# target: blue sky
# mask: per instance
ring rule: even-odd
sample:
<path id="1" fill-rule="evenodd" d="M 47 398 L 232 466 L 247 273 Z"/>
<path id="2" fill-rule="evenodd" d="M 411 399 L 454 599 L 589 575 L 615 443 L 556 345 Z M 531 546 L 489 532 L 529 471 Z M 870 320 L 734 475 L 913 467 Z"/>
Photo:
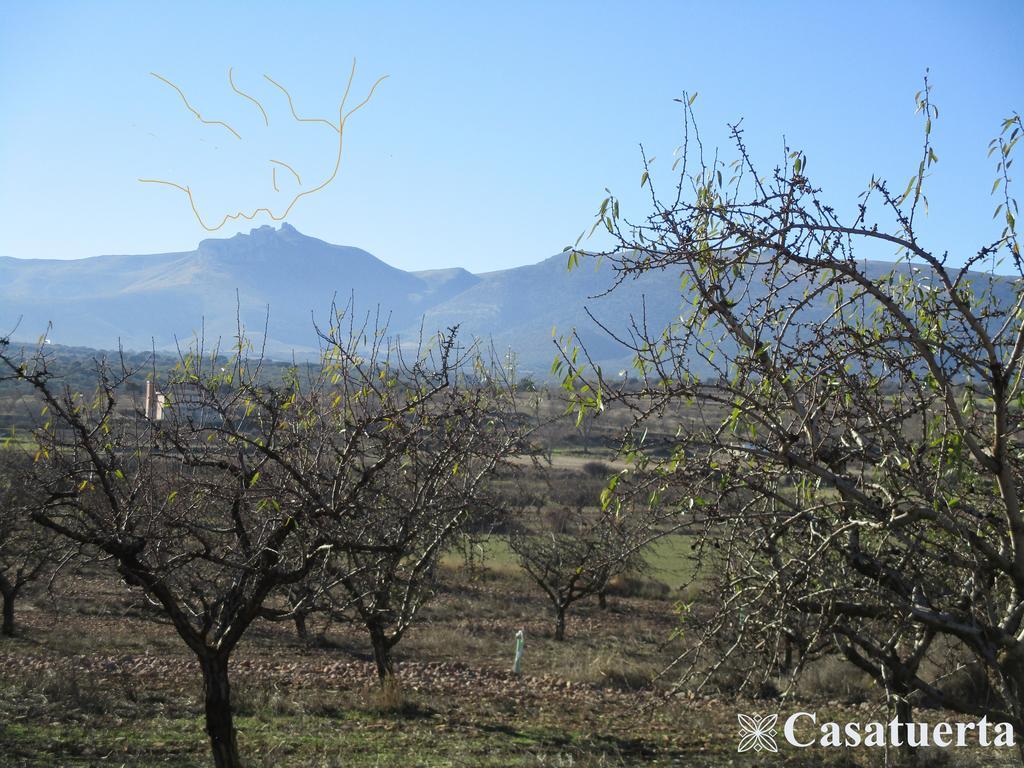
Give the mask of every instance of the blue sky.
<path id="1" fill-rule="evenodd" d="M 588 226 L 607 186 L 623 197 L 628 210 L 642 212 L 638 145 L 644 143 L 663 179 L 680 136 L 679 94 L 698 91 L 697 112 L 707 143 L 727 145 L 726 123 L 742 117 L 753 152 L 768 168 L 781 157 L 782 138 L 807 152 L 811 176 L 838 205 L 850 205 L 874 171 L 901 189 L 917 163 L 920 129 L 912 100 L 928 67 L 941 113 L 934 135 L 940 161 L 931 180 L 926 243 L 959 259 L 997 231 L 991 220 L 993 165 L 985 153 L 1002 117 L 1023 106 L 1019 43 L 1024 7 L 1020 2 L 444 3 L 37 3 L 4 1 L 0 26 L 0 256 L 73 258 L 106 253 L 142 253 L 192 249 L 205 236 L 180 191 L 137 182 L 143 176 L 189 184 L 208 215 L 286 200 L 289 190 L 273 193 L 269 158 L 280 158 L 301 172 L 306 189 L 330 170 L 336 145 L 330 128 L 291 121 L 283 94 L 262 78 L 265 73 L 290 89 L 300 115 L 334 116 L 353 56 L 359 61 L 352 97 L 362 97 L 378 75 L 389 74 L 370 104 L 347 123 L 341 171 L 330 187 L 297 203 L 287 221 L 302 231 L 335 243 L 359 246 L 406 270 L 460 265 L 478 272 L 532 263 L 559 251 Z M 225 120 L 244 138 L 196 121 L 171 88 L 148 74 L 152 71 L 178 84 L 205 118 Z M 265 104 L 272 125 L 267 129 L 256 107 L 232 92 L 226 77 L 231 66 L 236 84 Z M 267 222 L 264 218 L 220 230 L 221 237 Z"/>

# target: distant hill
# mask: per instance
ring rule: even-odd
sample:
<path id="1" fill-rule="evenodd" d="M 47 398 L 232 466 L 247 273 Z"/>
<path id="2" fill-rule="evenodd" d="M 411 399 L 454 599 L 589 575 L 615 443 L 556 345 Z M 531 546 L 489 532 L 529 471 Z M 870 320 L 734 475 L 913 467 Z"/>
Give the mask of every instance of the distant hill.
<path id="1" fill-rule="evenodd" d="M 629 366 L 629 356 L 588 316 L 587 309 L 606 327 L 623 333 L 634 315 L 642 310 L 651 329 L 660 329 L 680 311 L 679 274 L 672 271 L 653 272 L 625 282 L 604 296 L 615 278 L 609 264 L 586 263 L 569 273 L 564 253 L 527 266 L 476 275 L 461 268 L 408 272 L 390 266 L 362 249 L 325 243 L 283 223 L 279 229 L 263 226 L 227 239 L 204 239 L 194 251 L 140 256 L 103 256 L 74 260 L 0 258 L 0 335 L 22 318 L 15 338 L 34 341 L 52 321 L 51 338 L 55 344 L 111 349 L 170 351 L 202 331 L 208 341 L 235 336 L 238 316 L 252 337 L 261 338 L 265 324 L 268 356 L 281 359 L 313 357 L 318 347 L 312 321 L 327 322 L 333 297 L 343 306 L 352 300 L 358 316 L 380 312 L 391 332 L 410 344 L 422 329 L 429 334 L 458 324 L 463 339 L 478 338 L 493 345 L 499 354 L 514 350 L 522 375 L 547 376 L 556 353 L 551 333 L 565 334 L 575 327 L 595 360 L 612 371 Z M 893 268 L 889 263 L 873 262 L 868 271 L 879 275 Z M 807 308 L 813 314 L 832 311 L 825 305 Z M 1012 297 L 1010 282 L 1000 280 L 1000 289 Z M 753 279 L 749 295 L 757 295 L 760 281 Z"/>
<path id="2" fill-rule="evenodd" d="M 51 322 L 53 343 L 102 349 L 173 350 L 177 339 L 185 343 L 200 331 L 209 339 L 234 337 L 237 315 L 251 334 L 259 338 L 267 321 L 267 350 L 272 357 L 310 356 L 318 348 L 312 321 L 326 322 L 333 297 L 343 306 L 353 299 L 358 316 L 379 311 L 393 333 L 414 341 L 421 326 L 428 333 L 459 324 L 461 336 L 492 340 L 499 353 L 514 349 L 523 373 L 546 374 L 555 356 L 551 329 L 564 333 L 576 326 L 600 348 L 599 355 L 610 364 L 625 364 L 626 359 L 593 324 L 583 309 L 588 306 L 602 319 L 618 326 L 639 304 L 642 294 L 655 318 L 670 319 L 679 303 L 677 279 L 671 275 L 649 276 L 602 298 L 590 298 L 610 286 L 612 275 L 607 265 L 596 272 L 591 264 L 569 274 L 563 254 L 529 266 L 477 275 L 460 268 L 408 272 L 392 267 L 362 249 L 325 243 L 283 223 L 279 229 L 263 226 L 227 239 L 204 239 L 194 251 L 149 255 L 100 256 L 73 260 L 0 258 L 0 328 L 4 333 L 21 317 L 16 338 L 35 339 Z"/>

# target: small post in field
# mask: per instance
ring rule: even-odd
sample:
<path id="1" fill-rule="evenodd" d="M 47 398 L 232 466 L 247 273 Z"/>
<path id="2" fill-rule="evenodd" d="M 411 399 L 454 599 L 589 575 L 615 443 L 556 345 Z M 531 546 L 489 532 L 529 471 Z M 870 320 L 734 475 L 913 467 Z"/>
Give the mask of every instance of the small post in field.
<path id="1" fill-rule="evenodd" d="M 524 649 L 524 633 L 522 629 L 516 632 L 515 643 L 515 653 L 512 670 L 514 674 L 518 675 L 521 674 L 521 665 Z"/>

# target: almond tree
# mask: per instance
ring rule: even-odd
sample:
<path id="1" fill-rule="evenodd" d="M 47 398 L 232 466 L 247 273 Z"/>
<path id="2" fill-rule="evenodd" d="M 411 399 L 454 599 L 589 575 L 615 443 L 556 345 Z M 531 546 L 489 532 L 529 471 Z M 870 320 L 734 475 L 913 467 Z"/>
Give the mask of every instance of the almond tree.
<path id="1" fill-rule="evenodd" d="M 303 439 L 274 457 L 285 477 L 294 478 L 282 492 L 312 511 L 332 503 L 338 488 L 350 484 L 349 476 L 362 465 L 358 496 L 347 502 L 352 513 L 333 521 L 329 529 L 336 543 L 322 567 L 294 593 L 301 601 L 276 614 L 278 618 L 313 611 L 327 612 L 332 618 L 352 618 L 366 629 L 381 683 L 394 674 L 392 653 L 435 588 L 440 557 L 464 531 L 468 522 L 497 507 L 490 480 L 512 455 L 520 451 L 529 429 L 518 415 L 514 387 L 497 365 L 483 365 L 474 348 L 459 349 L 453 328 L 432 349 L 409 356 L 400 349 L 374 351 L 350 344 L 335 326 L 321 334 L 331 354 L 324 373 L 331 378 L 340 375 L 340 400 L 314 404 L 315 422 Z M 351 372 L 365 365 L 366 354 L 380 361 L 379 375 L 357 379 Z M 357 383 L 359 389 L 343 389 Z"/>
<path id="2" fill-rule="evenodd" d="M 636 422 L 625 437 L 639 467 L 663 474 L 663 484 L 687 494 L 683 511 L 704 528 L 698 551 L 712 567 L 704 571 L 720 592 L 690 624 L 699 637 L 693 657 L 713 647 L 747 653 L 748 683 L 774 676 L 787 649 L 830 646 L 876 677 L 906 714 L 911 698 L 1024 727 L 1024 511 L 1021 506 L 1024 396 L 1024 270 L 1016 228 L 1017 204 L 1008 191 L 1013 150 L 1024 130 L 1020 116 L 1012 115 L 993 144 L 1000 231 L 971 253 L 953 254 L 927 247 L 920 235 L 926 179 L 938 160 L 930 139 L 937 113 L 927 85 L 916 97 L 925 135 L 915 174 L 897 191 L 876 177 L 847 213 L 827 202 L 809 177 L 806 155 L 790 150 L 771 174 L 756 170 L 738 125 L 731 127 L 736 153 L 732 164 L 705 155 L 686 99 L 686 135 L 680 153 L 681 173 L 663 195 L 646 161 L 641 183 L 650 191 L 651 213 L 636 223 L 625 220 L 614 197 L 603 202 L 598 221 L 617 243 L 606 255 L 622 280 L 659 269 L 681 278 L 684 313 L 666 328 L 649 328 L 639 317 L 619 340 L 634 353 L 639 387 L 629 393 L 573 359 L 570 341 L 560 368 L 583 410 L 618 399 L 633 408 Z M 673 454 L 666 460 L 644 449 L 643 423 L 668 411 L 684 421 Z M 940 682 L 959 665 L 988 676 L 989 697 L 963 697 Z M 725 662 L 721 655 L 701 668 L 714 670 Z M 865 259 L 894 253 L 892 264 Z M 924 673 L 926 656 L 937 673 Z"/>
<path id="3" fill-rule="evenodd" d="M 675 516 L 674 512 L 654 505 L 640 505 L 627 509 L 606 494 L 603 503 L 595 498 L 595 508 L 566 509 L 551 518 L 539 514 L 525 515 L 511 526 L 507 538 L 509 546 L 523 569 L 550 600 L 554 615 L 554 640 L 565 640 L 567 612 L 576 602 L 592 596 L 601 596 L 612 578 L 627 571 L 643 569 L 643 553 L 648 546 L 669 531 L 666 518 Z"/>
<path id="4" fill-rule="evenodd" d="M 0 447 L 0 593 L 3 603 L 3 616 L 0 634 L 11 638 L 15 632 L 15 602 L 26 587 L 44 575 L 48 568 L 56 565 L 57 559 L 54 538 L 47 530 L 35 524 L 29 516 L 31 485 L 31 463 L 29 457 L 12 447 Z"/>
<path id="5" fill-rule="evenodd" d="M 84 395 L 63 387 L 45 348 L 24 356 L 5 343 L 0 348 L 0 361 L 9 376 L 31 384 L 45 404 L 48 419 L 34 435 L 41 449 L 33 471 L 42 496 L 31 516 L 38 523 L 77 544 L 103 554 L 129 586 L 139 589 L 160 609 L 195 655 L 203 676 L 206 723 L 215 765 L 230 768 L 240 765 L 232 712 L 228 671 L 230 657 L 255 620 L 281 605 L 291 587 L 309 579 L 333 553 L 385 555 L 395 552 L 396 543 L 361 535 L 379 520 L 373 512 L 382 477 L 406 460 L 421 430 L 435 431 L 432 406 L 460 385 L 454 373 L 454 332 L 439 340 L 440 355 L 402 366 L 380 332 L 369 343 L 360 331 L 351 338 L 326 343 L 320 364 L 293 369 L 280 385 L 265 383 L 259 355 L 252 359 L 243 338 L 230 359 L 198 349 L 187 355 L 163 390 L 166 401 L 161 420 L 127 410 L 118 394 L 132 372 L 98 364 L 96 392 Z"/>
<path id="6" fill-rule="evenodd" d="M 124 407 L 118 394 L 131 372 L 100 361 L 95 392 L 85 394 L 63 386 L 45 349 L 24 356 L 4 344 L 0 349 L 0 360 L 9 375 L 32 385 L 45 405 L 46 420 L 33 435 L 39 446 L 33 478 L 41 497 L 31 513 L 36 523 L 110 562 L 128 587 L 139 589 L 170 621 L 181 638 L 194 653 L 203 676 L 206 725 L 216 766 L 238 766 L 239 760 L 231 708 L 228 669 L 229 657 L 276 588 L 300 580 L 321 557 L 327 543 L 314 537 L 258 480 L 268 464 L 266 457 L 247 449 L 239 437 L 243 434 L 274 449 L 289 428 L 280 411 L 290 394 L 276 391 L 262 412 L 247 411 L 242 404 L 245 391 L 258 380 L 242 355 L 225 365 L 211 358 L 207 371 L 198 358 L 186 357 L 175 384 L 168 390 L 189 402 L 166 409 L 164 421 L 152 421 Z"/>
<path id="7" fill-rule="evenodd" d="M 351 548 L 333 554 L 327 570 L 337 576 L 337 587 L 326 592 L 336 605 L 347 606 L 367 631 L 381 682 L 394 673 L 392 651 L 412 624 L 422 606 L 435 592 L 440 558 L 465 531 L 467 524 L 481 513 L 497 506 L 488 482 L 498 467 L 519 449 L 524 432 L 511 416 L 515 407 L 511 389 L 479 386 L 471 390 L 454 390 L 434 404 L 427 427 L 407 423 L 395 425 L 404 435 L 405 455 L 377 478 L 363 520 L 352 538 L 385 550 L 379 553 Z"/>

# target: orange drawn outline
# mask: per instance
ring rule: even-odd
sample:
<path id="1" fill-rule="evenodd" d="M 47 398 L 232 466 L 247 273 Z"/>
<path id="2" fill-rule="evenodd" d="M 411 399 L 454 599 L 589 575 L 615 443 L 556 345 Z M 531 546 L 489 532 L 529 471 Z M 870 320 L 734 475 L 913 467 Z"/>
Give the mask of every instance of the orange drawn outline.
<path id="1" fill-rule="evenodd" d="M 232 74 L 232 67 L 229 67 L 228 75 L 229 83 L 232 89 L 237 93 L 255 104 L 261 112 L 265 121 L 266 126 L 269 127 L 269 119 L 265 110 L 260 102 L 250 95 L 242 91 L 234 84 Z"/>
<path id="2" fill-rule="evenodd" d="M 288 164 L 278 160 L 272 159 L 268 162 L 280 165 L 288 169 L 294 175 L 296 179 L 298 184 L 301 185 L 301 179 L 298 173 Z"/>
<path id="3" fill-rule="evenodd" d="M 154 72 L 150 72 L 149 74 L 159 79 L 176 90 L 187 107 L 202 123 L 212 125 L 220 125 L 224 127 L 241 140 L 241 136 L 229 125 L 223 121 L 213 120 L 207 120 L 190 104 L 182 90 L 172 82 L 160 75 Z"/>
<path id="4" fill-rule="evenodd" d="M 218 224 L 211 226 L 206 223 L 199 211 L 190 187 L 159 179 L 137 179 L 142 183 L 150 183 L 170 186 L 184 192 L 187 196 L 196 219 L 205 230 L 213 232 L 220 229 L 230 220 L 246 219 L 251 220 L 261 213 L 266 213 L 274 222 L 285 219 L 297 202 L 302 198 L 322 190 L 334 180 L 339 172 L 343 149 L 343 133 L 345 122 L 350 116 L 365 106 L 372 98 L 376 89 L 388 76 L 384 75 L 375 81 L 364 100 L 346 113 L 344 109 L 355 74 L 356 63 L 354 59 L 353 64 L 339 109 L 339 121 L 337 126 L 323 119 L 306 119 L 305 121 L 324 122 L 336 130 L 339 136 L 337 153 L 333 169 L 329 177 L 314 188 L 297 193 L 282 213 L 276 214 L 266 207 L 257 208 L 250 213 L 240 211 L 234 214 L 225 214 Z M 295 115 L 293 108 L 293 114 L 297 120 L 304 120 Z"/>
<path id="5" fill-rule="evenodd" d="M 281 90 L 286 96 L 293 116 L 297 121 L 304 122 L 316 122 L 323 123 L 329 126 L 337 132 L 340 132 L 339 127 L 327 120 L 322 118 L 303 118 L 298 115 L 294 107 L 291 95 L 285 88 L 267 75 L 265 73 L 263 77 Z M 350 82 L 351 85 L 351 77 Z M 346 94 L 347 97 L 347 89 Z"/>

